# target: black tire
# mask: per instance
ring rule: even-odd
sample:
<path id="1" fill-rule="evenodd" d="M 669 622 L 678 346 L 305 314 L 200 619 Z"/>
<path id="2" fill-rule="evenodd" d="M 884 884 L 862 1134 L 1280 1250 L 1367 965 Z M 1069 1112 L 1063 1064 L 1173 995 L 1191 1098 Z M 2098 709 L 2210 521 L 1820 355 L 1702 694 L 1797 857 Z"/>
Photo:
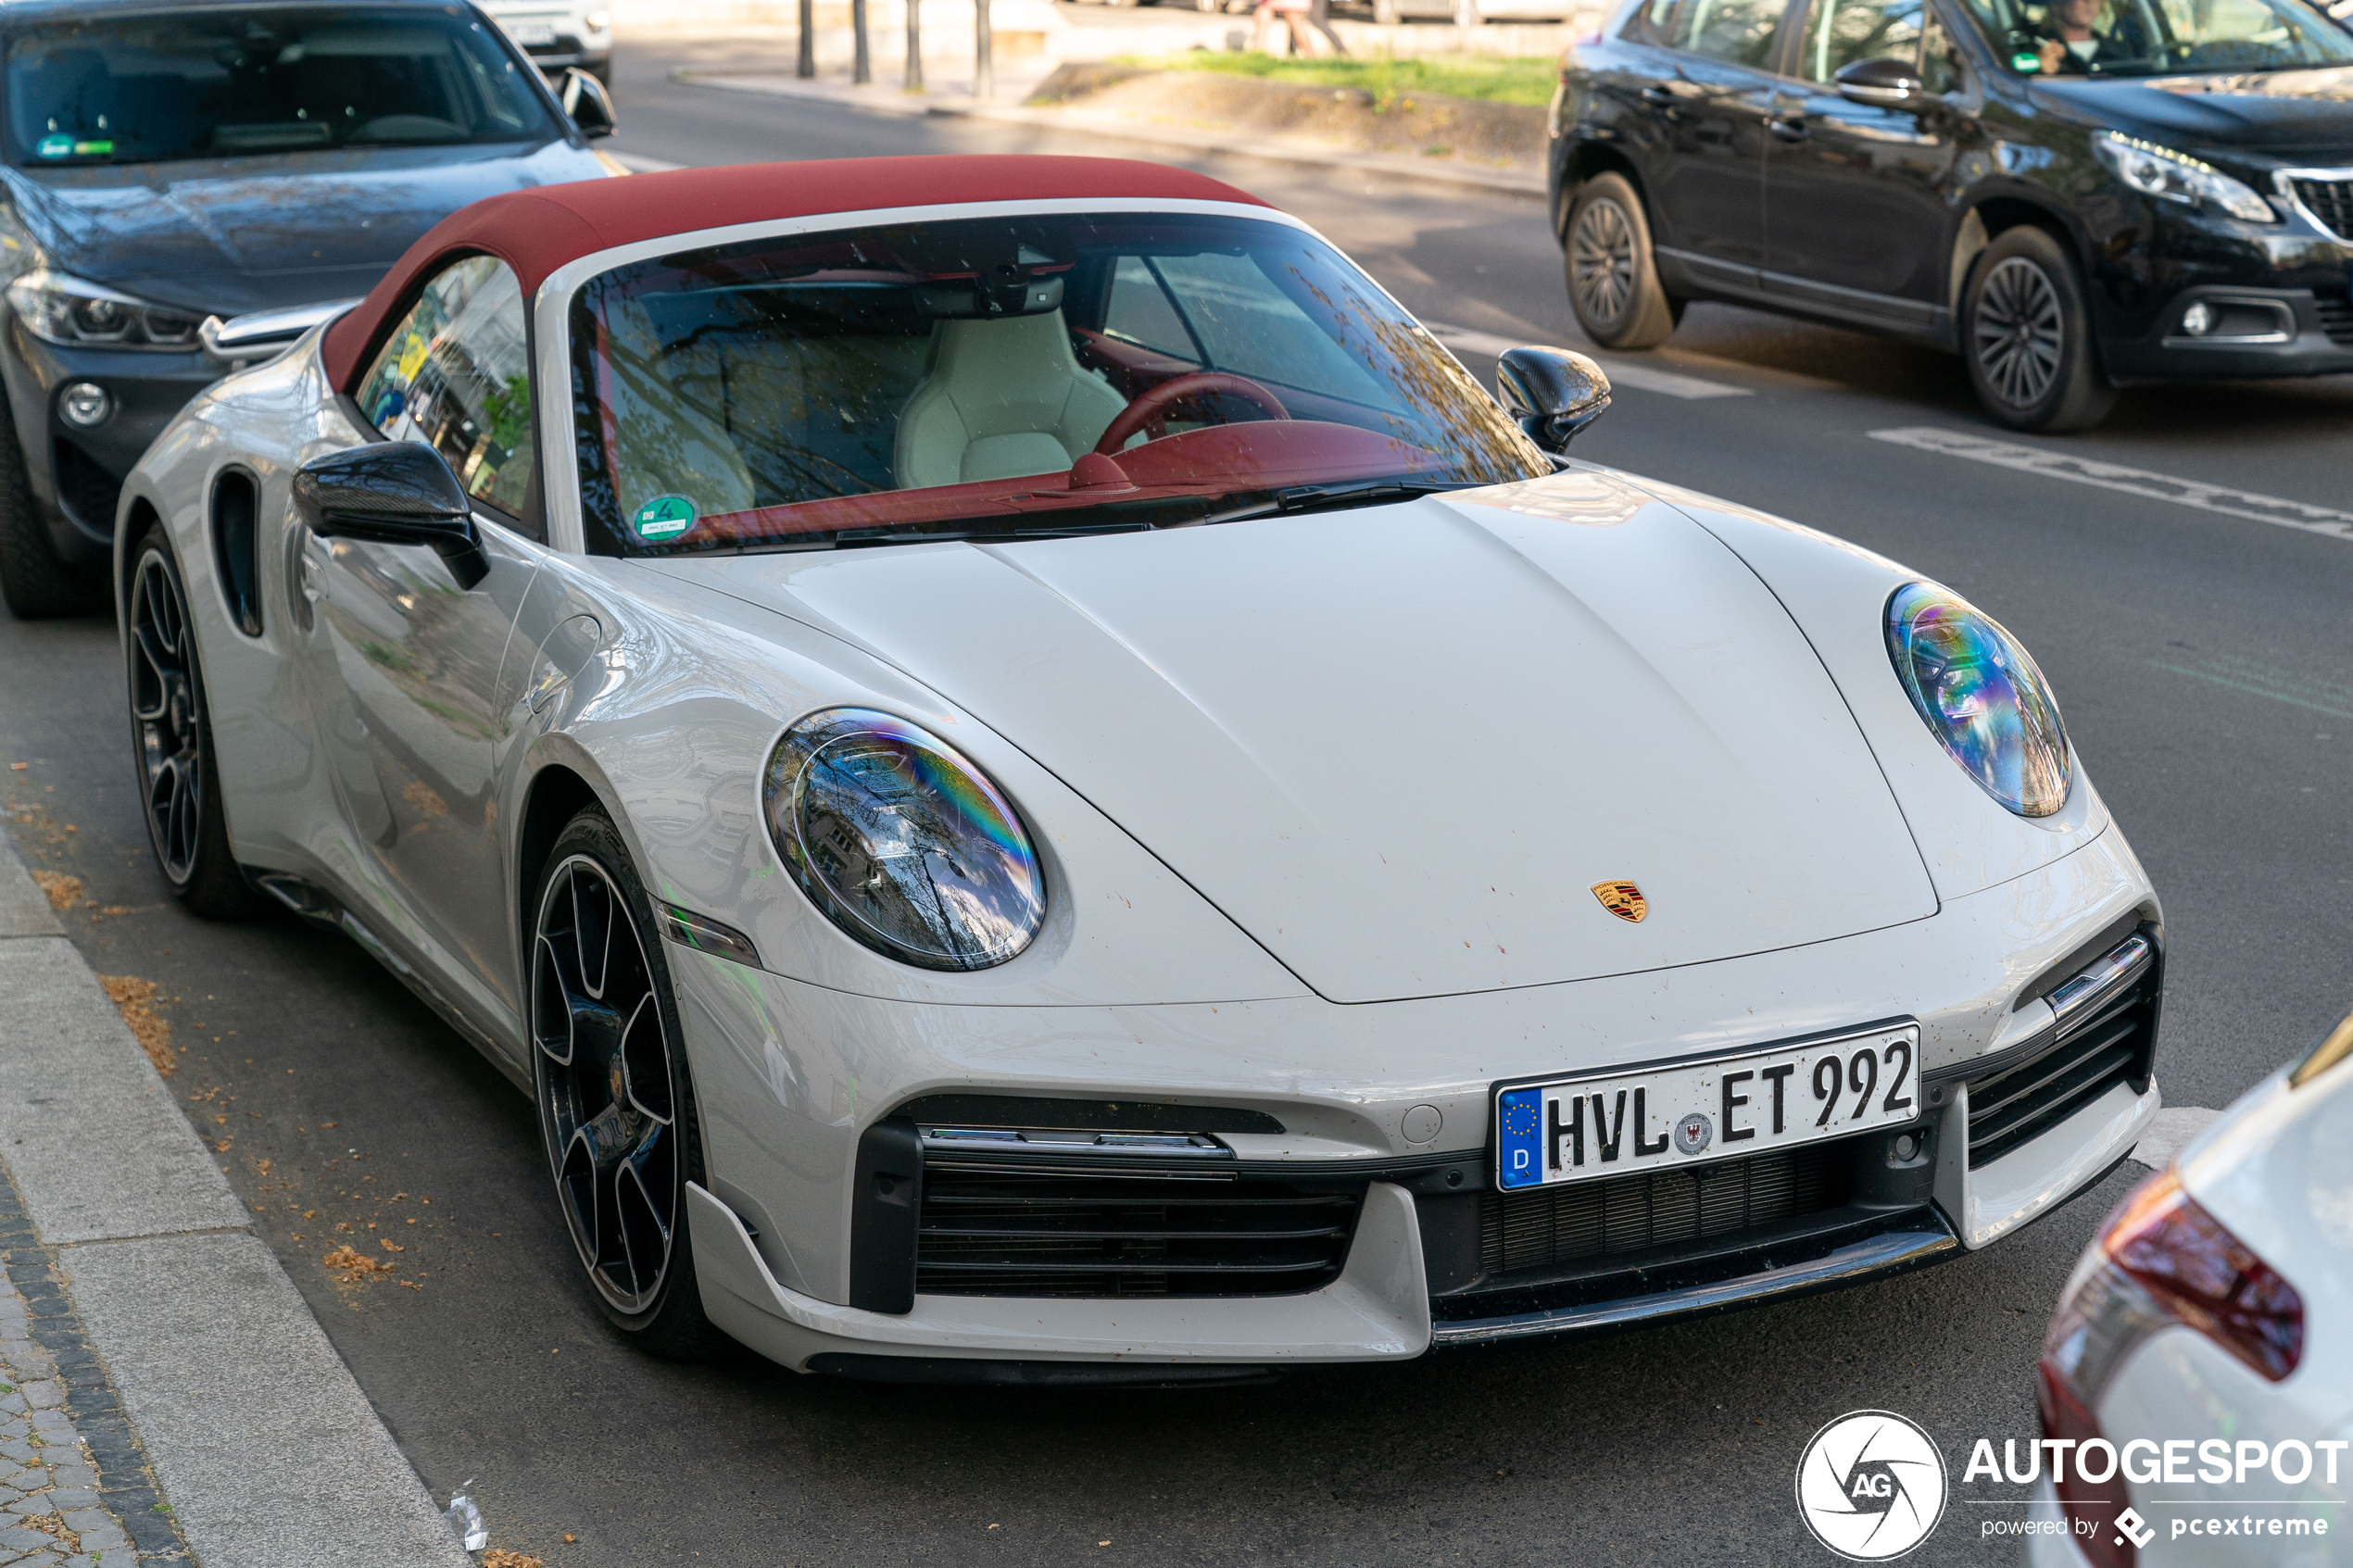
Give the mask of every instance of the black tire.
<path id="1" fill-rule="evenodd" d="M 125 639 L 133 758 L 152 851 L 172 895 L 193 912 L 210 920 L 249 918 L 261 905 L 239 868 L 227 833 L 217 759 L 197 646 L 184 582 L 161 526 L 145 534 L 133 554 Z"/>
<path id="2" fill-rule="evenodd" d="M 1645 210 L 1640 195 L 1623 176 L 1612 172 L 1587 181 L 1578 194 L 1564 232 L 1566 280 L 1572 307 L 1584 332 L 1598 344 L 1611 349 L 1636 350 L 1655 347 L 1671 337 L 1679 313 L 1658 277 Z"/>
<path id="3" fill-rule="evenodd" d="M 2001 233 L 1977 257 L 1964 289 L 1961 348 L 1972 384 L 1989 413 L 2010 428 L 2055 433 L 2086 429 L 2099 422 L 2111 410 L 2118 394 L 2099 365 L 2085 293 L 2076 266 L 2059 242 L 2041 228 L 2019 225 Z"/>
<path id="4" fill-rule="evenodd" d="M 0 595 L 18 620 L 34 620 L 91 611 L 99 606 L 99 585 L 93 574 L 79 571 L 59 558 L 35 505 L 10 406 L 4 392 L 0 392 Z"/>
<path id="5" fill-rule="evenodd" d="M 702 1361 L 726 1354 L 733 1343 L 705 1316 L 694 1263 L 684 1187 L 707 1181 L 696 1103 L 663 947 L 648 897 L 619 834 L 601 810 L 591 807 L 573 817 L 557 838 L 524 912 L 532 936 L 529 974 L 535 1098 L 557 1196 L 592 1294 L 608 1320 L 637 1348 L 664 1360 Z"/>

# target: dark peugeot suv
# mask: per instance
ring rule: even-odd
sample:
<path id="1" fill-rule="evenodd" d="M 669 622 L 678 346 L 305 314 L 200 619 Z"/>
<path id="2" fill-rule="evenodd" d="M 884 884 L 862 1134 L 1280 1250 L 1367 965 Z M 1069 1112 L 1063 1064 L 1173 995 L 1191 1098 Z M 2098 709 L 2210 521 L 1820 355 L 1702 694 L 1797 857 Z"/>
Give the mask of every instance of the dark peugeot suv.
<path id="1" fill-rule="evenodd" d="M 110 556 L 121 478 L 188 399 L 230 369 L 272 356 L 366 294 L 409 244 L 450 211 L 493 193 L 617 173 L 587 146 L 587 137 L 611 129 L 610 104 L 593 80 L 568 76 L 560 103 L 528 58 L 478 10 L 452 0 L 370 0 L 364 4 L 278 6 L 197 0 L 11 0 L 0 14 L 0 593 L 19 616 L 57 613 L 103 601 L 98 571 Z"/>
<path id="2" fill-rule="evenodd" d="M 1690 299 L 1729 300 L 1957 349 L 1987 408 L 2009 426 L 2045 432 L 2084 428 L 2106 415 L 2119 383 L 2182 378 L 2297 376 L 2353 370 L 2353 37 L 2303 0 L 1629 0 L 1597 38 L 1567 51 L 1550 120 L 1552 209 L 1576 315 L 1597 343 L 1627 350 L 1665 342 Z"/>

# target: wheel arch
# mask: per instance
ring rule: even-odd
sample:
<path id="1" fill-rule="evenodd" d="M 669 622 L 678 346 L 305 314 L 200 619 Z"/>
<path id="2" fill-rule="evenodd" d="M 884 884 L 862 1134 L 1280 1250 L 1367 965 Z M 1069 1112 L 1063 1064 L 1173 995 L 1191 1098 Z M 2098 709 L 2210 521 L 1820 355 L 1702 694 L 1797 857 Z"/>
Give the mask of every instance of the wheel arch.
<path id="1" fill-rule="evenodd" d="M 118 532 L 120 546 L 113 555 L 113 594 L 120 626 L 128 628 L 127 611 L 139 544 L 149 531 L 161 526 L 163 520 L 161 512 L 145 494 L 127 493 Z"/>
<path id="2" fill-rule="evenodd" d="M 1957 333 L 1965 285 L 1978 255 L 2004 232 L 2020 226 L 2038 227 L 2048 232 L 2075 261 L 2080 270 L 2084 269 L 2084 248 L 2063 211 L 2040 198 L 2007 193 L 1986 196 L 1973 203 L 1957 224 L 1948 273 L 1947 305 Z"/>
<path id="3" fill-rule="evenodd" d="M 1578 193 L 1583 184 L 1601 174 L 1615 172 L 1626 179 L 1644 204 L 1644 218 L 1650 218 L 1646 185 L 1634 161 L 1619 148 L 1606 143 L 1580 140 L 1565 155 L 1554 201 L 1552 222 L 1556 243 L 1565 244 L 1568 220 Z"/>
<path id="4" fill-rule="evenodd" d="M 529 780 L 516 834 L 515 886 L 519 956 L 524 945 L 520 936 L 530 927 L 529 901 L 555 845 L 564 827 L 581 811 L 594 805 L 606 812 L 627 845 L 629 836 L 620 816 L 589 780 L 565 761 L 552 761 L 538 769 Z"/>

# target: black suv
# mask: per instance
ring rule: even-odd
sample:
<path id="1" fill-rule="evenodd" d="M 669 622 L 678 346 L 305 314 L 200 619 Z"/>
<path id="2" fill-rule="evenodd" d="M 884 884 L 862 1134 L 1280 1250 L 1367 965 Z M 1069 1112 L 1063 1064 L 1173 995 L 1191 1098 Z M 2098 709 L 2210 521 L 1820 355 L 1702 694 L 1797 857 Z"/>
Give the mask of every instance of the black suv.
<path id="1" fill-rule="evenodd" d="M 1961 353 L 1985 406 L 2006 424 L 2035 431 L 2082 429 L 2106 415 L 2119 382 L 2353 372 L 2353 37 L 2303 0 L 1630 0 L 1598 35 L 1567 52 L 1549 125 L 1552 209 L 1576 315 L 1598 344 L 1629 350 L 1665 342 L 1691 298 L 1725 300 L 1931 343 Z"/>

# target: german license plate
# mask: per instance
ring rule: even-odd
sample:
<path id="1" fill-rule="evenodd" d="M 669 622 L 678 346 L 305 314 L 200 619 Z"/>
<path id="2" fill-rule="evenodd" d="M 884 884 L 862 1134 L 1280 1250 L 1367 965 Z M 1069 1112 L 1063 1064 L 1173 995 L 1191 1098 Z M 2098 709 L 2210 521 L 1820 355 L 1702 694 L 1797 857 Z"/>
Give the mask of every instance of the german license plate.
<path id="1" fill-rule="evenodd" d="M 517 44 L 525 46 L 547 44 L 553 43 L 556 35 L 554 23 L 544 21 L 517 20 L 507 24 L 507 30 Z"/>
<path id="2" fill-rule="evenodd" d="M 1505 1191 L 1629 1174 L 1801 1146 L 1916 1120 L 1918 1115 L 1919 1027 L 1909 1023 L 1628 1073 L 1590 1075 L 1500 1088 L 1496 1102 L 1497 1183 Z"/>

